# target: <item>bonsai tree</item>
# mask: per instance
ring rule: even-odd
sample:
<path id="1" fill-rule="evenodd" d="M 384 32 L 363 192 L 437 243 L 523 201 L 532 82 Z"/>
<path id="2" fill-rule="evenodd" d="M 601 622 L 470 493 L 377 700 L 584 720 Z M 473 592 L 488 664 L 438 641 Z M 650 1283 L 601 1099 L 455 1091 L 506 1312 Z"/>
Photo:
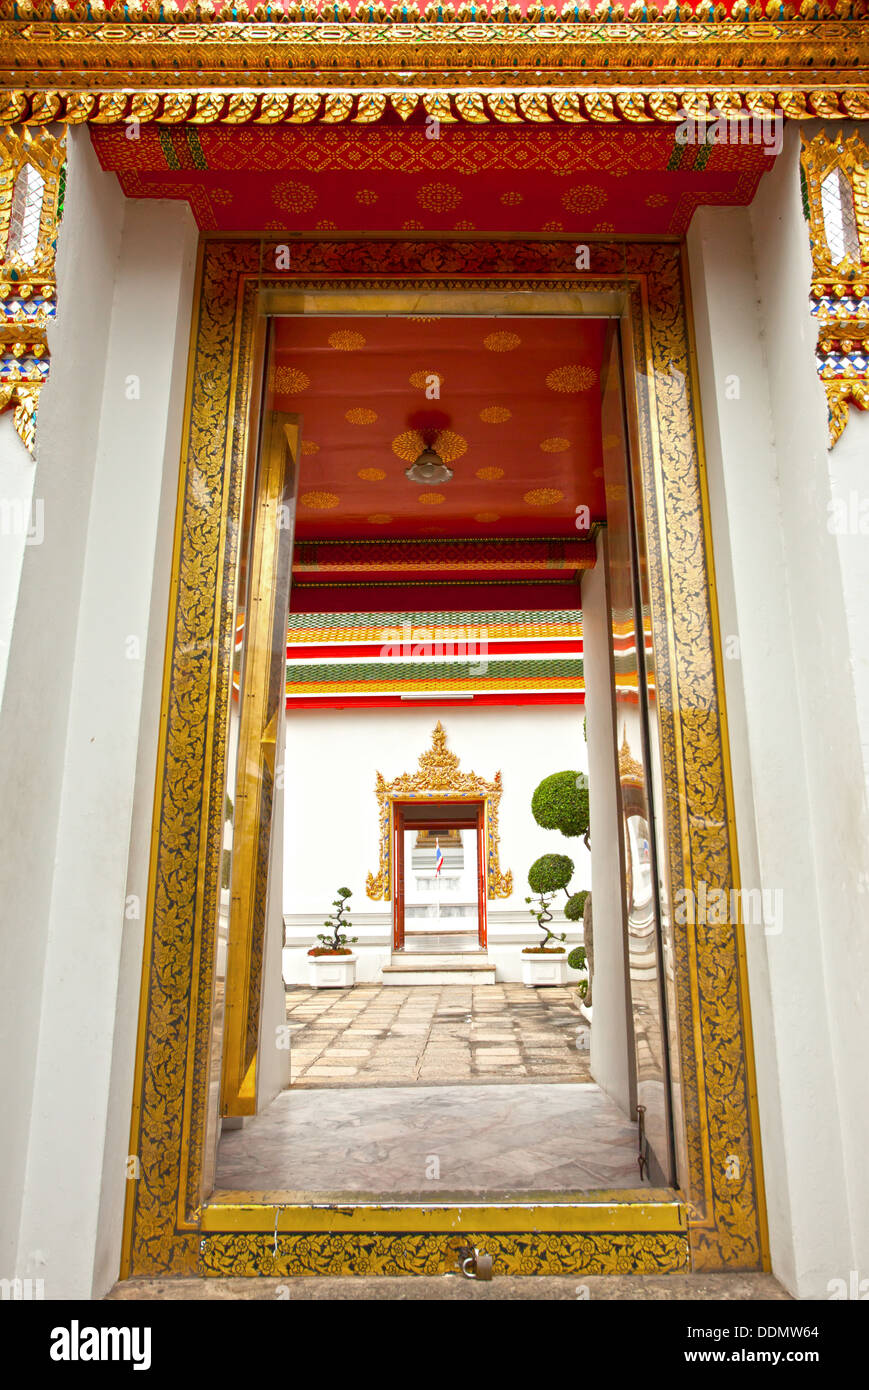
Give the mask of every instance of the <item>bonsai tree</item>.
<path id="1" fill-rule="evenodd" d="M 557 830 L 567 838 L 581 837 L 590 850 L 590 817 L 587 773 L 569 770 L 552 774 L 541 781 L 532 796 L 531 808 L 535 821 L 543 828 Z M 564 911 L 568 921 L 583 921 L 587 957 L 588 979 L 584 997 L 587 1004 L 591 1004 L 593 962 L 592 911 L 591 894 L 585 890 L 569 895 Z M 565 859 L 565 856 L 545 856 L 544 858 Z"/>
<path id="2" fill-rule="evenodd" d="M 566 933 L 558 934 L 552 931 L 549 924 L 554 919 L 550 908 L 554 898 L 562 890 L 566 892 L 575 867 L 572 859 L 563 855 L 544 855 L 533 863 L 529 871 L 528 882 L 535 896 L 526 898 L 531 913 L 543 933 L 543 937 L 538 946 L 525 949 L 538 952 L 549 950 L 563 950 L 561 946 L 551 947 L 547 944 L 551 941 L 565 942 Z"/>
<path id="3" fill-rule="evenodd" d="M 336 910 L 324 923 L 328 932 L 319 934 L 316 939 L 323 944 L 319 947 L 314 947 L 309 954 L 339 953 L 344 954 L 348 953 L 350 948 L 349 944 L 358 941 L 357 937 L 348 937 L 344 932 L 353 925 L 349 920 L 344 920 L 344 913 L 349 910 L 348 898 L 353 895 L 349 888 L 343 887 L 338 889 L 333 905 Z"/>

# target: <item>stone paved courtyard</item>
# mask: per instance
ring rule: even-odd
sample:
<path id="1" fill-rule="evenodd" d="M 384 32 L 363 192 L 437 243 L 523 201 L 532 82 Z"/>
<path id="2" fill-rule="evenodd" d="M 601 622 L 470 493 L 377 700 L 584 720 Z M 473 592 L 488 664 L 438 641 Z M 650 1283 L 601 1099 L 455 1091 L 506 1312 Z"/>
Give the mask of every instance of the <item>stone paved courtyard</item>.
<path id="1" fill-rule="evenodd" d="M 590 1082 L 588 1051 L 577 1047 L 577 1029 L 585 1029 L 575 988 L 529 988 L 517 983 L 474 986 L 457 985 L 399 987 L 365 983 L 346 990 L 316 990 L 294 986 L 287 989 L 287 1016 L 291 1029 L 292 1084 L 304 1087 L 406 1084 L 415 1080 L 430 1084 L 502 1082 L 511 1078 L 524 1082 Z"/>

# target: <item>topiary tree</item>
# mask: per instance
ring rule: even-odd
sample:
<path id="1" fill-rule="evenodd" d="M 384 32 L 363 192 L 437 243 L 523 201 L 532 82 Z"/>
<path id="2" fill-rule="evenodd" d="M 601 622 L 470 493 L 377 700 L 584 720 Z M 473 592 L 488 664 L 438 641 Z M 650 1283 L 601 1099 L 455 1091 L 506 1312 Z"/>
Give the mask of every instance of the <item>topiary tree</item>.
<path id="1" fill-rule="evenodd" d="M 542 780 L 533 794 L 531 806 L 533 816 L 540 827 L 559 830 L 566 838 L 582 836 L 588 849 L 589 845 L 589 809 L 588 780 L 586 774 L 573 771 L 565 771 L 550 775 Z"/>
<path id="2" fill-rule="evenodd" d="M 539 951 L 548 949 L 549 940 L 564 942 L 566 935 L 554 933 L 548 925 L 554 918 L 550 908 L 555 895 L 562 890 L 566 892 L 575 867 L 573 862 L 568 856 L 551 854 L 543 856 L 534 862 L 529 870 L 528 881 L 537 899 L 530 897 L 526 898 L 531 913 L 544 935 L 538 947 L 532 949 Z"/>
<path id="3" fill-rule="evenodd" d="M 531 807 L 535 821 L 544 828 L 557 830 L 567 838 L 582 837 L 586 846 L 590 850 L 590 812 L 587 774 L 575 771 L 564 771 L 549 775 L 541 781 L 533 793 Z M 591 895 L 586 889 L 569 895 L 564 911 L 567 920 L 573 922 L 582 920 L 586 937 L 588 976 L 586 1002 L 591 1000 L 592 947 L 591 936 Z M 529 873 L 529 883 L 534 887 L 531 877 L 540 865 L 553 861 L 571 863 L 571 872 L 556 889 L 550 889 L 545 905 L 541 896 L 540 905 L 548 914 L 544 922 L 540 918 L 540 908 L 530 910 L 544 930 L 548 930 L 545 922 L 552 920 L 552 914 L 548 910 L 555 892 L 563 887 L 566 892 L 573 870 L 573 864 L 566 856 L 550 855 L 537 860 Z M 544 946 L 549 938 L 556 935 L 550 932 L 544 939 Z M 557 939 L 564 941 L 566 934 Z"/>
<path id="4" fill-rule="evenodd" d="M 587 970 L 587 954 L 584 946 L 577 946 L 569 952 L 567 964 L 570 968 L 578 971 Z M 584 979 L 578 982 L 578 992 L 581 998 L 586 998 L 589 983 L 588 979 Z"/>

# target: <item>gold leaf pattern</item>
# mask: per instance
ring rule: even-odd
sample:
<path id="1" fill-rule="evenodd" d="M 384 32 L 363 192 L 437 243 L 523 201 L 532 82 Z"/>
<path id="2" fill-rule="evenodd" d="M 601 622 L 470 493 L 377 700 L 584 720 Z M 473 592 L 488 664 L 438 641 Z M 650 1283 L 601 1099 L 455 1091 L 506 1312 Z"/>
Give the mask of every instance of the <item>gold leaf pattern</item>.
<path id="1" fill-rule="evenodd" d="M 507 331 L 497 331 L 486 336 L 483 340 L 483 345 L 488 351 L 497 352 L 504 352 L 513 351 L 521 345 L 521 338 L 518 334 Z"/>
<path id="2" fill-rule="evenodd" d="M 288 212 L 307 212 L 313 209 L 319 200 L 315 189 L 308 184 L 294 180 L 278 182 L 272 186 L 271 197 L 275 205 Z"/>
<path id="3" fill-rule="evenodd" d="M 340 503 L 340 497 L 332 492 L 315 490 L 303 493 L 299 499 L 300 505 L 313 510 L 328 510 L 337 507 Z"/>
<path id="4" fill-rule="evenodd" d="M 450 463 L 464 455 L 468 449 L 467 440 L 461 435 L 451 430 L 446 429 L 437 432 L 433 441 L 433 446 L 445 463 Z M 402 433 L 391 442 L 393 451 L 399 458 L 413 463 L 429 442 L 419 431 L 411 430 Z"/>
<path id="5" fill-rule="evenodd" d="M 453 184 L 441 182 L 433 182 L 424 185 L 419 188 L 416 195 L 416 200 L 422 208 L 428 211 L 439 212 L 452 211 L 462 202 L 463 196 L 460 190 Z"/>
<path id="6" fill-rule="evenodd" d="M 563 492 L 557 489 L 547 488 L 531 489 L 525 493 L 523 499 L 529 506 L 545 506 L 552 505 L 562 500 L 564 496 Z"/>
<path id="7" fill-rule="evenodd" d="M 551 370 L 546 377 L 546 384 L 549 389 L 557 392 L 572 394 L 590 389 L 597 380 L 597 372 L 592 368 L 578 364 L 570 364 Z"/>
<path id="8" fill-rule="evenodd" d="M 601 208 L 608 200 L 608 193 L 600 186 L 587 184 L 566 189 L 562 196 L 562 202 L 568 212 L 577 214 L 595 211 Z"/>
<path id="9" fill-rule="evenodd" d="M 327 341 L 330 347 L 338 351 L 356 351 L 362 349 L 366 344 L 366 338 L 361 332 L 349 330 L 340 330 L 330 334 Z"/>

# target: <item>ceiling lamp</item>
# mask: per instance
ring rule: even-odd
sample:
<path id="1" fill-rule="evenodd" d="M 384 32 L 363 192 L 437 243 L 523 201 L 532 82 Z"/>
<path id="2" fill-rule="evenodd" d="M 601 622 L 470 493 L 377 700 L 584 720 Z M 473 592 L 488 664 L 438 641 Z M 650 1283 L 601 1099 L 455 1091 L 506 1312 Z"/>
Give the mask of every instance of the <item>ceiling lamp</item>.
<path id="1" fill-rule="evenodd" d="M 431 447 L 427 445 L 422 451 L 413 464 L 405 470 L 406 477 L 413 482 L 421 484 L 441 484 L 453 479 L 453 470 L 448 467 L 438 453 Z"/>

